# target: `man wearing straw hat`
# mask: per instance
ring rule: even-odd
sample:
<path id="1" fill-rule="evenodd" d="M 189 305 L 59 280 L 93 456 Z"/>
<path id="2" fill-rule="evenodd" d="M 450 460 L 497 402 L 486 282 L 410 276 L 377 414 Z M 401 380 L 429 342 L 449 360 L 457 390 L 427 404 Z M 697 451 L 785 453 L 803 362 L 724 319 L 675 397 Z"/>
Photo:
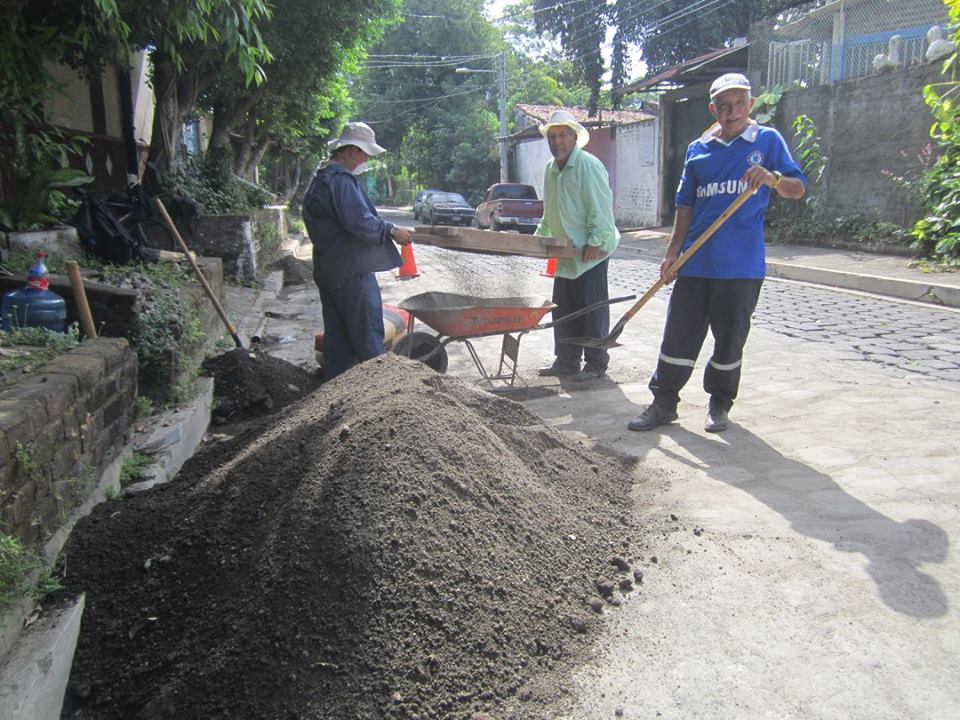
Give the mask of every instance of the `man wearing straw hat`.
<path id="1" fill-rule="evenodd" d="M 412 242 L 412 231 L 381 219 L 356 177 L 366 171 L 368 158 L 384 153 L 385 149 L 377 144 L 373 130 L 363 122 L 348 122 L 338 138 L 330 142 L 331 158 L 318 168 L 303 198 L 303 218 L 313 246 L 314 278 L 320 292 L 324 327 L 324 375 L 328 380 L 344 372 L 355 364 L 384 353 L 384 330 L 381 292 L 374 273 L 402 266 L 400 255 L 394 243 L 404 245 Z"/>
<path id="2" fill-rule="evenodd" d="M 728 414 L 738 393 L 743 351 L 765 274 L 763 219 L 772 193 L 795 200 L 805 195 L 805 177 L 777 130 L 759 125 L 749 117 L 755 103 L 748 78 L 736 72 L 718 77 L 711 85 L 709 110 L 718 121 L 689 146 L 676 197 L 677 210 L 673 231 L 659 272 L 665 284 L 677 279 L 671 296 L 657 366 L 649 385 L 654 400 L 641 415 L 628 423 L 629 430 L 646 431 L 678 419 L 679 392 L 690 378 L 708 329 L 714 337 L 714 349 L 704 371 L 703 386 L 710 398 L 704 429 L 708 432 L 722 432 L 728 428 Z M 730 206 L 732 201 L 748 189 L 756 191 L 681 268 L 678 277 L 669 271 L 682 251 L 691 245 Z"/>
<path id="3" fill-rule="evenodd" d="M 607 171 L 599 159 L 582 149 L 589 142 L 589 132 L 566 110 L 557 110 L 539 130 L 547 140 L 553 159 L 546 164 L 544 178 L 544 214 L 534 234 L 542 236 L 568 238 L 580 252 L 576 258 L 560 258 L 557 263 L 552 300 L 557 306 L 553 311 L 554 322 L 591 304 L 609 300 L 607 276 L 609 256 L 619 245 L 620 237 L 614 221 L 612 194 Z M 562 342 L 565 338 L 581 336 L 602 337 L 609 332 L 609 307 L 605 306 L 579 318 L 554 326 L 554 363 L 538 371 L 541 376 L 570 376 L 578 381 L 596 379 L 605 376 L 609 361 L 608 350 Z"/>

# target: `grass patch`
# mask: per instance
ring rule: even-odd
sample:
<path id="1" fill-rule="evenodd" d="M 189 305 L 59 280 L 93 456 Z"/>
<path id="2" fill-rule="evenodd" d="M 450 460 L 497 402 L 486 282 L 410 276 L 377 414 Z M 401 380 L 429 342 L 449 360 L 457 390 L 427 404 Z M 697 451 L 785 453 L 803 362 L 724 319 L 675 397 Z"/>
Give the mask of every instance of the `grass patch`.
<path id="1" fill-rule="evenodd" d="M 150 465 L 152 461 L 150 457 L 141 453 L 134 452 L 123 460 L 119 475 L 119 481 L 122 488 L 145 479 L 145 469 Z"/>
<path id="2" fill-rule="evenodd" d="M 0 332 L 0 385 L 14 382 L 18 375 L 28 373 L 48 363 L 60 355 L 79 345 L 80 341 L 79 325 L 73 324 L 63 333 L 54 332 L 45 328 L 30 327 L 16 328 Z"/>
<path id="3" fill-rule="evenodd" d="M 6 605 L 14 602 L 31 591 L 32 587 L 31 577 L 43 568 L 43 564 L 40 558 L 26 549 L 19 539 L 0 531 L 0 605 Z"/>

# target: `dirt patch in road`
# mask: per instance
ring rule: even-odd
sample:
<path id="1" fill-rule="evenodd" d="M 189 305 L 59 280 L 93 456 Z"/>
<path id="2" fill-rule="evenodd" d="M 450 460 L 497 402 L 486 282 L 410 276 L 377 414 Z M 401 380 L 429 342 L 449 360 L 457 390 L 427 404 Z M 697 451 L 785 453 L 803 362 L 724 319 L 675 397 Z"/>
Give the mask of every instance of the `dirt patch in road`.
<path id="1" fill-rule="evenodd" d="M 233 423 L 260 417 L 274 412 L 308 395 L 321 385 L 323 380 L 319 372 L 310 372 L 265 352 L 238 348 L 215 357 L 206 359 L 202 365 L 203 371 L 214 378 L 214 395 L 216 402 L 211 414 L 214 424 Z"/>
<path id="2" fill-rule="evenodd" d="M 552 718 L 569 670 L 591 644 L 604 610 L 633 588 L 625 549 L 640 535 L 630 512 L 631 469 L 628 461 L 552 430 L 517 403 L 476 390 L 402 357 L 387 355 L 357 366 L 244 435 L 206 445 L 171 483 L 139 496 L 102 504 L 74 530 L 67 551 L 66 593 L 86 592 L 86 610 L 63 717 L 152 720 L 162 718 L 287 718 L 327 720 L 370 718 L 469 720 L 487 712 L 498 720 Z"/>

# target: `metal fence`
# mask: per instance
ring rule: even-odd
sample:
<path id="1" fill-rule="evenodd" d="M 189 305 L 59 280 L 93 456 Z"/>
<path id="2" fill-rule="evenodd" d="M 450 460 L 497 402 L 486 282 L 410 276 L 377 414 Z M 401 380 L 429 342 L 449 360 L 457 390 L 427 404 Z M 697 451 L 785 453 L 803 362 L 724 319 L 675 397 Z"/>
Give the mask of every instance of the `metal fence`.
<path id="1" fill-rule="evenodd" d="M 877 73 L 875 61 L 885 67 L 903 67 L 925 61 L 928 30 L 936 24 L 947 33 L 948 12 L 943 0 L 816 0 L 773 19 L 754 24 L 751 28 L 748 69 L 755 81 L 759 78 L 760 86 L 809 87 Z"/>

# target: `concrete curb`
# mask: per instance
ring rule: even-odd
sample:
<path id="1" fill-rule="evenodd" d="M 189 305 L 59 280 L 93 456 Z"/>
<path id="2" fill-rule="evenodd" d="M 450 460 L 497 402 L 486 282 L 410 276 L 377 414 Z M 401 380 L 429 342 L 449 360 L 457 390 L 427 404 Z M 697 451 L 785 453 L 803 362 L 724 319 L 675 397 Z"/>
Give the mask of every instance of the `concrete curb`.
<path id="1" fill-rule="evenodd" d="M 956 308 L 960 306 L 960 288 L 933 283 L 832 270 L 767 259 L 767 275 L 772 277 L 812 283 L 922 302 Z"/>
<path id="2" fill-rule="evenodd" d="M 73 604 L 43 616 L 38 622 L 21 632 L 16 643 L 6 657 L 0 672 L 0 720 L 57 720 L 60 716 L 80 628 L 85 599 L 82 595 Z"/>
<path id="3" fill-rule="evenodd" d="M 917 280 L 842 270 L 836 270 L 776 259 L 768 255 L 766 261 L 768 277 L 822 285 L 842 289 L 852 290 L 954 308 L 960 308 L 960 286 L 929 282 L 924 279 Z M 665 239 L 661 233 L 648 231 L 626 243 L 622 243 L 618 251 L 625 251 L 649 258 L 651 262 L 658 263 L 662 255 Z"/>
<path id="4" fill-rule="evenodd" d="M 214 379 L 207 377 L 202 377 L 197 379 L 197 394 L 191 404 L 164 417 L 146 439 L 136 444 L 135 449 L 144 454 L 153 456 L 153 462 L 146 472 L 146 479 L 125 487 L 125 494 L 135 494 L 171 480 L 183 465 L 194 453 L 202 441 L 210 422 L 213 401 Z"/>

